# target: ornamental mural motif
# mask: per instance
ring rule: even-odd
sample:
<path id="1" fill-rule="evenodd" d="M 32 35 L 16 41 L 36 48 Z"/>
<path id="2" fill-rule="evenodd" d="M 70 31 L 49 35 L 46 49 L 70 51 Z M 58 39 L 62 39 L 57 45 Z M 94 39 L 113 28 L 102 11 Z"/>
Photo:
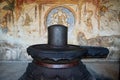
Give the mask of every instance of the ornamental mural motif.
<path id="1" fill-rule="evenodd" d="M 48 13 L 46 21 L 46 25 L 49 26 L 55 24 L 61 24 L 66 26 L 70 28 L 72 28 L 74 26 L 75 22 L 75 18 L 72 12 L 67 8 L 60 6 L 58 7 L 57 7 L 53 9 Z"/>

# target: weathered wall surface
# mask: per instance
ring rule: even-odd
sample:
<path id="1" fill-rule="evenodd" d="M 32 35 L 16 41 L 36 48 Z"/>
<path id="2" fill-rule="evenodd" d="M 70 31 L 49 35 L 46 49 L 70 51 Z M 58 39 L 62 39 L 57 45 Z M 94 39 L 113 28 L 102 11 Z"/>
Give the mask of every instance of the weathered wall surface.
<path id="1" fill-rule="evenodd" d="M 118 60 L 120 55 L 120 8 L 119 3 L 120 5 L 120 0 L 56 0 L 58 1 L 52 0 L 5 0 L 7 1 L 1 0 L 0 3 L 0 60 L 27 60 L 31 59 L 27 54 L 26 49 L 29 45 L 47 43 L 47 28 L 49 25 L 56 24 L 62 24 L 68 26 L 68 43 L 70 44 L 74 44 L 87 46 L 100 46 L 107 47 L 110 51 L 109 55 L 107 57 L 108 60 Z"/>

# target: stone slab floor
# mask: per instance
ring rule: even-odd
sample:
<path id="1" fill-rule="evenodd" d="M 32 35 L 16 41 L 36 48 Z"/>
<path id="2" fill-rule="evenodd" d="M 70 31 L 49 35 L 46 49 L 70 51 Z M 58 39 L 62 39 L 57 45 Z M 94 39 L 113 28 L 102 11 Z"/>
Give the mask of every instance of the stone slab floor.
<path id="1" fill-rule="evenodd" d="M 83 61 L 87 68 L 90 72 L 91 74 L 97 77 L 104 77 L 108 78 L 112 80 L 119 80 L 119 62 L 117 61 L 88 61 L 90 60 L 86 61 L 83 60 Z M 18 79 L 25 71 L 27 66 L 30 61 L 25 62 L 27 61 L 0 61 L 0 80 L 18 80 Z M 106 79 L 101 79 L 104 80 L 108 80 Z"/>

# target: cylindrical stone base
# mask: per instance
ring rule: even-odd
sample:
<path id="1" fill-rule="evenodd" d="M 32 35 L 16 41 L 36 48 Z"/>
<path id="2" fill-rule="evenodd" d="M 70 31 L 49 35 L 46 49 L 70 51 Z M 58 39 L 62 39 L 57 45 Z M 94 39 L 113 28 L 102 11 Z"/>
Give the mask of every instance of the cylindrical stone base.
<path id="1" fill-rule="evenodd" d="M 72 67 L 68 68 L 61 68 L 57 69 L 53 68 L 42 67 L 37 65 L 33 63 L 29 63 L 29 64 L 26 71 L 23 75 L 19 80 L 95 80 L 93 76 L 89 73 L 85 66 L 81 61 L 80 64 L 77 66 Z"/>

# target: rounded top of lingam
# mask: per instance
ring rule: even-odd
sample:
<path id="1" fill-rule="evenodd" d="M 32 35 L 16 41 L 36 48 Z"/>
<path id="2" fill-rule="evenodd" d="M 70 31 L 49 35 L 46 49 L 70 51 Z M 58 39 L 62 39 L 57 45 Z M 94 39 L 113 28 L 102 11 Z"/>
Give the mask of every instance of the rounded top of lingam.
<path id="1" fill-rule="evenodd" d="M 66 26 L 62 25 L 55 24 L 57 25 L 52 25 L 48 27 L 48 44 L 49 46 L 57 48 L 64 47 L 67 45 L 67 30 L 68 30 Z"/>

